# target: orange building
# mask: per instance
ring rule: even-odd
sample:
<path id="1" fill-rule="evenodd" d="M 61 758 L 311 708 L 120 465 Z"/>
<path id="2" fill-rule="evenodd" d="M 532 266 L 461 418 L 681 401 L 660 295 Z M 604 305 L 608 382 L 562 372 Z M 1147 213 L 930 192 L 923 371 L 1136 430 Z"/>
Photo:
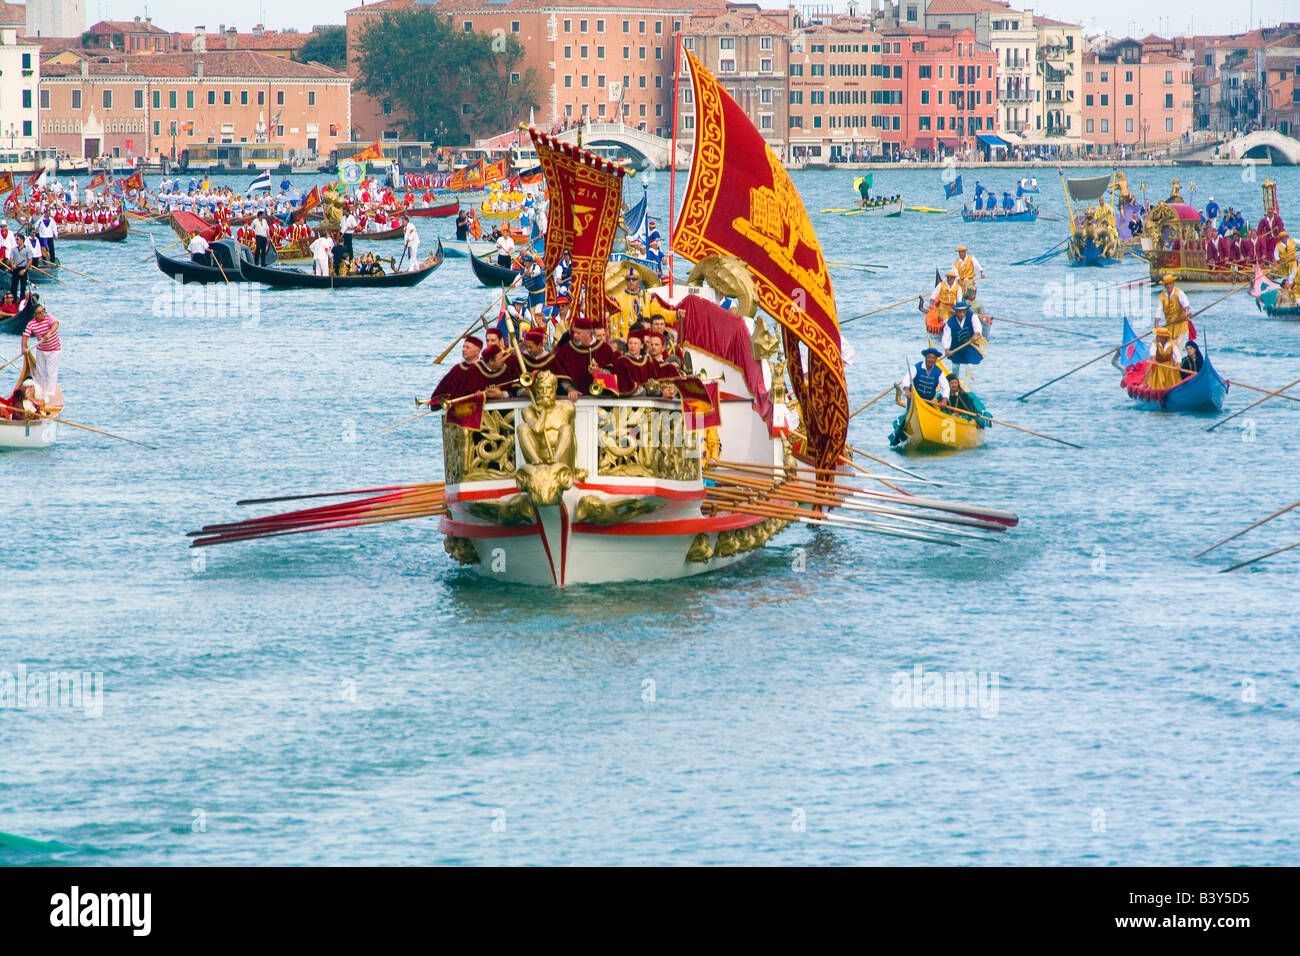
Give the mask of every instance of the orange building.
<path id="1" fill-rule="evenodd" d="M 1191 133 L 1194 119 L 1193 63 L 1164 54 L 1147 52 L 1140 41 L 1124 40 L 1104 51 L 1083 54 L 1083 138 L 1101 148 L 1141 150 L 1174 142 Z"/>
<path id="2" fill-rule="evenodd" d="M 413 0 L 383 0 L 347 10 L 348 71 L 356 79 L 358 42 L 362 33 L 387 12 L 421 10 L 451 18 L 454 29 L 515 37 L 525 50 L 513 80 L 535 68 L 541 83 L 536 115 L 538 126 L 556 126 L 585 118 L 595 122 L 614 122 L 621 115 L 623 123 L 665 136 L 671 131 L 673 37 L 690 15 L 668 0 L 440 0 L 435 4 Z M 402 138 L 398 104 L 362 94 L 359 81 L 353 104 L 354 141 Z M 461 130 L 449 132 L 446 139 L 489 136 L 501 130 Z M 713 0 L 705 0 L 691 9 L 722 8 Z"/>
<path id="3" fill-rule="evenodd" d="M 69 64 L 69 52 L 42 64 L 40 94 L 40 145 L 87 157 L 106 155 L 158 159 L 199 143 L 281 143 L 299 157 L 323 154 L 347 139 L 351 78 L 316 64 L 302 64 L 254 51 L 223 51 L 203 53 L 160 53 L 111 57 L 79 55 Z"/>

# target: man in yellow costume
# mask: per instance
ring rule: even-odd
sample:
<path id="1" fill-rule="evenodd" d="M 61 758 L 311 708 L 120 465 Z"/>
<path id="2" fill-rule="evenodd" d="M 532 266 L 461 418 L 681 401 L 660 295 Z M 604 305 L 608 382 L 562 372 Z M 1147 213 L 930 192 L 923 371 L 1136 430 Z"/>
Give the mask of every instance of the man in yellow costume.
<path id="1" fill-rule="evenodd" d="M 631 326 L 639 320 L 650 321 L 656 316 L 663 317 L 666 323 L 676 323 L 676 310 L 661 306 L 642 285 L 641 279 L 635 268 L 629 267 L 624 289 L 611 297 L 615 305 L 609 317 L 610 334 L 616 338 L 625 339 Z"/>
<path id="2" fill-rule="evenodd" d="M 1286 231 L 1280 231 L 1277 236 L 1274 254 L 1274 259 L 1279 264 L 1275 273 L 1283 282 L 1294 282 L 1297 274 L 1297 246 L 1295 240 L 1290 237 Z"/>
<path id="3" fill-rule="evenodd" d="M 1159 304 L 1164 320 L 1164 328 L 1168 329 L 1171 339 L 1176 346 L 1182 348 L 1191 336 L 1190 308 L 1188 300 L 1184 292 L 1175 286 L 1175 277 L 1170 273 L 1166 273 L 1162 278 L 1164 289 L 1159 296 Z"/>
<path id="4" fill-rule="evenodd" d="M 945 321 L 951 316 L 954 304 L 964 298 L 964 288 L 958 280 L 958 272 L 954 269 L 950 269 L 944 281 L 938 283 L 932 293 L 931 305 L 937 307 L 937 316 L 941 321 Z"/>
<path id="5" fill-rule="evenodd" d="M 1143 384 L 1147 388 L 1159 391 L 1167 390 L 1181 382 L 1180 361 L 1168 328 L 1160 327 L 1155 330 L 1155 341 L 1152 355 Z"/>
<path id="6" fill-rule="evenodd" d="M 965 245 L 957 247 L 957 257 L 952 267 L 956 272 L 959 280 L 963 286 L 969 286 L 976 278 L 976 272 L 981 279 L 986 277 L 983 269 L 979 262 L 972 256 L 968 255 Z"/>

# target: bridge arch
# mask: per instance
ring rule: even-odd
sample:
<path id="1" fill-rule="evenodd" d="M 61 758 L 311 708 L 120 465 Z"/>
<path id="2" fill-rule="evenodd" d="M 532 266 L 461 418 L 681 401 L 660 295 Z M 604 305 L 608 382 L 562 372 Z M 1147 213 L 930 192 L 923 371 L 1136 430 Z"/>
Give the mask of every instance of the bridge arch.
<path id="1" fill-rule="evenodd" d="M 618 123 L 589 123 L 581 129 L 583 145 L 616 145 L 631 154 L 639 167 L 651 166 L 656 169 L 667 168 L 672 150 L 672 141 L 644 130 Z M 571 129 L 558 134 L 557 138 L 567 143 L 577 143 L 579 130 Z M 677 163 L 679 167 L 688 165 L 690 154 L 679 146 L 677 152 Z"/>
<path id="2" fill-rule="evenodd" d="M 1300 141 L 1282 134 L 1275 130 L 1259 130 L 1233 140 L 1228 145 L 1228 150 L 1233 159 L 1262 159 L 1266 157 L 1275 165 L 1300 165 Z"/>

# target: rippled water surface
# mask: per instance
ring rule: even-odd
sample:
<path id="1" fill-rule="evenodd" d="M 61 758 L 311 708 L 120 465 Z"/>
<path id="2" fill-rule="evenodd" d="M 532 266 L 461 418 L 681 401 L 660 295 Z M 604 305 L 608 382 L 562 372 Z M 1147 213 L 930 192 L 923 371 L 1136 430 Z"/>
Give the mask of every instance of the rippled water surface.
<path id="1" fill-rule="evenodd" d="M 121 245 L 63 244 L 64 263 L 96 277 L 45 288 L 65 344 L 62 380 L 71 419 L 156 443 L 155 451 L 67 428 L 53 450 L 0 453 L 0 539 L 9 583 L 0 599 L 0 670 L 103 672 L 102 717 L 38 706 L 0 709 L 0 830 L 64 847 L 17 849 L 0 838 L 0 861 L 125 864 L 544 863 L 1293 864 L 1300 813 L 1300 670 L 1293 600 L 1300 549 L 1226 576 L 1227 563 L 1300 539 L 1300 509 L 1197 561 L 1189 554 L 1295 499 L 1300 408 L 1272 400 L 1209 435 L 1210 418 L 1137 412 L 1104 359 L 1022 404 L 1014 397 L 1118 341 L 1119 316 L 1044 316 L 1044 305 L 1092 301 L 1082 282 L 1116 285 L 1144 276 L 1142 263 L 1072 271 L 1060 256 L 1039 266 L 1008 266 L 1058 243 L 1066 222 L 965 227 L 958 217 L 909 213 L 897 221 L 817 213 L 850 204 L 853 172 L 795 174 L 829 259 L 891 265 L 876 274 L 837 268 L 834 282 L 842 318 L 926 290 L 963 240 L 989 271 L 980 296 L 991 313 L 1075 329 L 1095 340 L 1000 324 L 975 384 L 995 416 L 1084 445 L 1082 452 L 995 427 L 981 450 L 908 464 L 953 485 L 940 492 L 1018 510 L 1024 522 L 1004 540 L 973 554 L 843 532 L 786 531 L 745 564 L 684 582 L 557 591 L 508 588 L 482 580 L 447 559 L 432 519 L 208 550 L 196 565 L 182 533 L 235 515 L 237 497 L 391 484 L 441 476 L 439 433 L 429 419 L 378 436 L 435 383 L 431 360 L 491 298 L 454 259 L 419 288 L 381 293 L 260 292 L 260 319 L 155 315 L 157 298 L 171 291 L 153 265 L 145 229 Z M 1243 292 L 1196 321 L 1223 376 L 1272 389 L 1300 375 L 1297 328 L 1261 317 Z M 917 312 L 903 308 L 846 325 L 854 408 L 886 386 L 925 343 Z M 1260 216 L 1260 188 L 1237 169 L 1134 169 L 1129 180 L 1162 198 L 1176 173 L 1201 206 L 1210 195 Z M 981 707 L 903 707 L 894 688 L 921 672 L 976 672 L 998 683 Z M 944 206 L 938 173 L 878 171 L 877 186 L 921 205 Z M 883 456 L 895 407 L 882 401 L 853 420 L 852 442 Z M 1300 225 L 1300 173 L 1275 169 L 1284 214 Z M 1046 214 L 1060 218 L 1065 203 L 1051 170 L 1038 170 Z M 651 182 L 651 207 L 666 219 L 668 179 Z M 978 178 L 1010 189 L 1016 170 L 988 171 Z M 1234 387 L 1224 415 L 1256 397 Z M 1191 292 L 1194 309 L 1219 293 Z"/>

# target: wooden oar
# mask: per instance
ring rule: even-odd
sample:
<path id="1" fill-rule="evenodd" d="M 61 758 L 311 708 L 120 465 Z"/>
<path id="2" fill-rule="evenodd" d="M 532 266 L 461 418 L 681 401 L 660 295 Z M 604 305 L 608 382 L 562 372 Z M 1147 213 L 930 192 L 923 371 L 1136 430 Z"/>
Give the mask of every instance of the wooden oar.
<path id="1" fill-rule="evenodd" d="M 176 246 L 181 244 L 181 240 L 177 240 L 160 250 L 155 248 L 154 252 L 164 252 Z M 148 262 L 155 257 L 152 255 L 141 261 L 144 262 Z M 152 234 L 150 238 L 152 239 Z"/>
<path id="2" fill-rule="evenodd" d="M 493 304 L 498 304 L 494 295 L 493 301 L 487 306 L 467 329 L 460 335 L 435 359 L 433 364 L 440 364 L 455 346 L 472 333 L 477 326 L 482 322 Z M 517 277 L 510 287 L 504 288 L 502 292 L 503 297 L 521 280 Z"/>
<path id="3" fill-rule="evenodd" d="M 1110 348 L 1098 356 L 1054 378 L 1030 391 L 1018 396 L 1017 401 L 1022 401 L 1031 395 L 1094 363 L 1114 354 L 1128 345 L 1141 340 L 1153 334 L 1155 330 L 1153 329 L 1133 339 L 1122 343 L 1116 348 Z M 1238 286 L 1201 309 L 1187 317 L 1188 321 L 1200 315 L 1220 302 L 1243 289 L 1248 288 L 1248 284 Z"/>
<path id="4" fill-rule="evenodd" d="M 881 398 L 898 387 L 894 384 L 892 384 L 884 390 L 851 414 L 849 417 L 851 419 L 869 407 Z"/>
<path id="5" fill-rule="evenodd" d="M 105 431 L 57 417 L 45 415 L 38 419 L 31 419 L 36 422 L 45 421 L 52 421 L 85 430 L 119 440 L 143 446 L 152 449 L 157 449 L 154 445 L 128 438 Z M 0 406 L 13 411 L 21 411 L 23 410 L 0 401 Z"/>
<path id="6" fill-rule="evenodd" d="M 1278 548 L 1226 568 L 1222 569 L 1220 573 L 1230 572 L 1257 562 L 1280 553 L 1299 547 L 1300 547 L 1300 542 L 1294 543 Z"/>
<path id="7" fill-rule="evenodd" d="M 1000 316 L 986 316 L 977 314 L 978 318 L 999 322 L 1005 322 L 1022 326 L 1036 328 L 1066 334 L 1093 339 L 1099 338 L 1091 334 L 1049 326 L 1041 324 L 1026 322 L 1019 320 L 1015 320 Z"/>
<path id="8" fill-rule="evenodd" d="M 1300 384 L 1300 377 L 1287 385 L 1268 393 L 1249 405 L 1219 421 L 1205 429 L 1206 432 L 1210 432 L 1271 398 L 1276 396 L 1284 392 L 1290 388 Z"/>
<path id="9" fill-rule="evenodd" d="M 23 358 L 23 355 L 20 351 L 20 354 L 14 358 L 6 362 L 4 365 L 0 366 L 0 371 L 2 371 L 6 368 Z"/>
<path id="10" fill-rule="evenodd" d="M 826 265 L 853 268 L 889 269 L 890 268 L 887 264 L 860 263 L 826 260 Z"/>
<path id="11" fill-rule="evenodd" d="M 28 268 L 33 270 L 63 285 L 62 280 L 33 264 L 29 263 Z M 0 260 L 0 264 L 4 267 L 6 271 L 12 274 L 16 271 L 6 260 Z"/>
<path id="12" fill-rule="evenodd" d="M 1257 527 L 1300 506 L 1300 499 L 1239 531 L 1215 543 L 1192 556 L 1192 558 L 1198 558 Z"/>
<path id="13" fill-rule="evenodd" d="M 436 482 L 380 487 L 328 493 L 316 493 L 237 500 L 236 505 L 241 506 L 299 500 L 335 497 L 393 491 L 401 491 L 425 487 L 432 488 L 445 486 L 443 482 Z"/>
<path id="14" fill-rule="evenodd" d="M 959 410 L 946 412 L 951 416 L 958 417 L 969 415 L 1006 427 L 1067 446 L 1082 450 L 1083 446 L 1015 425 L 972 411 L 960 409 Z M 932 403 L 926 403 L 934 407 L 938 408 Z"/>
<path id="15" fill-rule="evenodd" d="M 851 317 L 840 322 L 841 326 L 850 322 L 882 312 L 911 302 L 917 296 L 908 296 L 907 298 L 889 304 Z"/>
<path id="16" fill-rule="evenodd" d="M 78 271 L 60 262 L 59 264 L 62 271 L 66 271 L 102 284 L 103 280 L 93 276 Z"/>
<path id="17" fill-rule="evenodd" d="M 1263 393 L 1267 393 L 1269 390 L 1264 388 L 1229 379 L 1224 379 L 1231 385 L 1249 390 Z M 1300 397 L 1286 394 L 1279 394 L 1274 396 L 1295 402 L 1300 402 Z"/>
<path id="18" fill-rule="evenodd" d="M 381 429 L 374 434 L 380 434 L 399 427 L 415 420 L 426 416 L 437 410 L 433 408 L 430 408 L 415 415 L 401 421 L 393 425 Z"/>

